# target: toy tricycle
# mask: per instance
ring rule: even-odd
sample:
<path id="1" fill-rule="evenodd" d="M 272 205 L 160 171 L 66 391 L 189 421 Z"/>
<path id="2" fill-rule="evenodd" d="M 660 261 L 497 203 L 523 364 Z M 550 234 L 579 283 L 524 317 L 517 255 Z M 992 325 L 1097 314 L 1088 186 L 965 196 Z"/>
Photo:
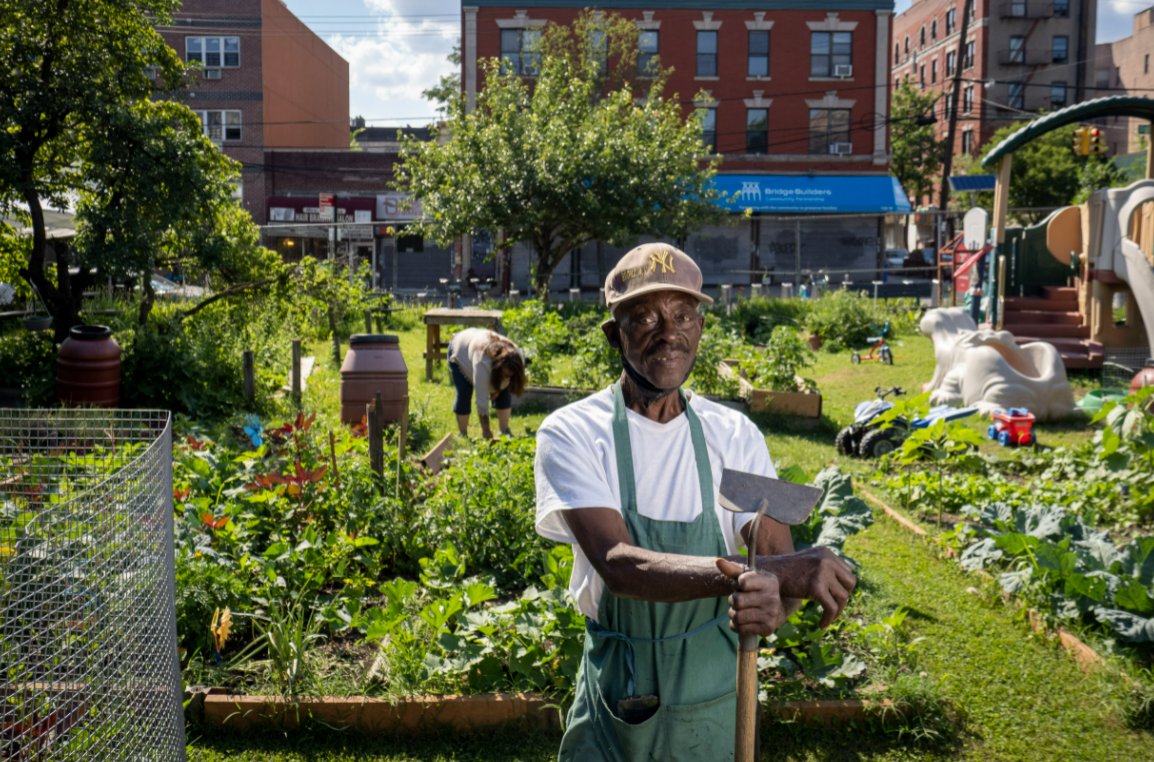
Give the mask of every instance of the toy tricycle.
<path id="1" fill-rule="evenodd" d="M 1005 410 L 1001 409 L 995 410 L 991 415 L 992 422 L 987 428 L 987 436 L 991 439 L 995 439 L 1003 446 L 1026 446 L 1035 444 L 1036 438 L 1032 430 L 1036 417 L 1025 408 L 1010 408 Z"/>
<path id="2" fill-rule="evenodd" d="M 860 352 L 854 351 L 851 355 L 851 363 L 856 365 L 861 363 L 863 359 L 872 361 L 876 360 L 888 365 L 893 365 L 893 357 L 892 350 L 887 342 L 887 338 L 890 332 L 890 324 L 888 320 L 877 331 L 877 335 L 868 337 L 867 341 L 872 342 L 867 354 L 864 359 Z"/>

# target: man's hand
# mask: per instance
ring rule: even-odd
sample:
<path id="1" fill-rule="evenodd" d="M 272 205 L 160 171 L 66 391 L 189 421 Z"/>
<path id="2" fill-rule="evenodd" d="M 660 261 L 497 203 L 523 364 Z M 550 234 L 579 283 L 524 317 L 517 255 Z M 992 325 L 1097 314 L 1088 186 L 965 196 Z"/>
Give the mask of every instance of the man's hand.
<path id="1" fill-rule="evenodd" d="M 822 606 L 823 615 L 819 625 L 824 629 L 843 611 L 856 584 L 856 578 L 849 564 L 828 548 L 813 547 L 796 553 L 778 556 L 758 557 L 759 569 L 772 572 L 778 578 L 782 596 L 789 598 L 805 598 L 815 601 Z"/>
<path id="2" fill-rule="evenodd" d="M 769 636 L 787 620 L 788 614 L 781 600 L 778 578 L 773 574 L 762 571 L 749 571 L 741 564 L 719 557 L 716 562 L 718 571 L 735 581 L 736 591 L 730 595 L 730 628 L 740 635 L 755 634 L 759 636 Z"/>

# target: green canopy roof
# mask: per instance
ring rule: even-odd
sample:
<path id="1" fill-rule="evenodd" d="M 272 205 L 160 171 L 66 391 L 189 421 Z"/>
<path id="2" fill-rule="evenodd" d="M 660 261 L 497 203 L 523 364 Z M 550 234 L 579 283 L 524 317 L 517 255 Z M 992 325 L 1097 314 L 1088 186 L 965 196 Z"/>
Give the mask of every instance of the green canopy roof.
<path id="1" fill-rule="evenodd" d="M 992 166 L 1006 155 L 1011 154 L 1019 147 L 1041 135 L 1068 124 L 1080 122 L 1104 116 L 1126 116 L 1144 118 L 1154 121 L 1154 99 L 1132 96 L 1111 96 L 1083 102 L 1067 107 L 1034 120 L 1005 139 L 980 161 L 983 167 Z"/>

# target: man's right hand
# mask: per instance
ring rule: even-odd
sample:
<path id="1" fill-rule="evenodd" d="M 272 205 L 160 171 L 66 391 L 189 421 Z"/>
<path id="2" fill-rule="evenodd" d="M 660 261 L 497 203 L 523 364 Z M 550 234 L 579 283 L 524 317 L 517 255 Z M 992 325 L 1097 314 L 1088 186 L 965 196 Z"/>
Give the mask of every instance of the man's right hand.
<path id="1" fill-rule="evenodd" d="M 778 577 L 782 597 L 814 600 L 822 606 L 823 614 L 820 625 L 824 629 L 843 611 L 856 584 L 856 578 L 849 564 L 826 547 L 812 547 L 799 552 L 783 555 L 759 557 L 758 562 L 759 569 L 771 572 Z"/>

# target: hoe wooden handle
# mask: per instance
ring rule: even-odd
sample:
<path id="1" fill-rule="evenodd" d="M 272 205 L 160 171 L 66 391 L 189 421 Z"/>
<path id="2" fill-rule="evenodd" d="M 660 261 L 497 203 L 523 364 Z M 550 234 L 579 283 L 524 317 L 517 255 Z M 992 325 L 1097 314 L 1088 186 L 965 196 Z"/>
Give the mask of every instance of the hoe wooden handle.
<path id="1" fill-rule="evenodd" d="M 737 708 L 736 725 L 735 762 L 755 762 L 758 752 L 757 713 L 758 705 L 757 653 L 758 639 L 757 635 L 746 635 L 741 637 L 740 646 L 737 657 Z"/>

